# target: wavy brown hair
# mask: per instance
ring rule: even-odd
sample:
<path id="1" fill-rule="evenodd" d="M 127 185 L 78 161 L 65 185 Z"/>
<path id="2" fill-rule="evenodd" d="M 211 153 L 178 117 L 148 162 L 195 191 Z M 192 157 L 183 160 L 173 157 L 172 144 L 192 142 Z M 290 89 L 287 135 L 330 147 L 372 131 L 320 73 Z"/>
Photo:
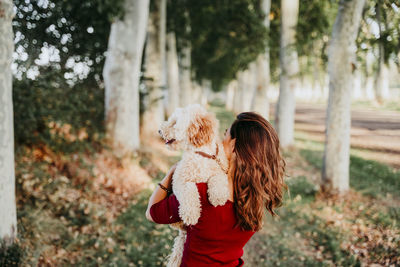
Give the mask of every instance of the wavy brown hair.
<path id="1" fill-rule="evenodd" d="M 277 133 L 269 122 L 257 113 L 251 112 L 244 112 L 239 114 L 230 129 L 231 138 L 235 139 L 234 152 L 232 159 L 231 165 L 233 177 L 234 197 L 234 205 L 238 221 L 237 225 L 244 230 L 248 230 L 257 231 L 261 229 L 263 224 L 264 206 L 272 216 L 276 215 L 274 209 L 282 204 L 283 192 L 287 187 L 284 182 L 285 162 L 281 155 L 279 141 Z"/>

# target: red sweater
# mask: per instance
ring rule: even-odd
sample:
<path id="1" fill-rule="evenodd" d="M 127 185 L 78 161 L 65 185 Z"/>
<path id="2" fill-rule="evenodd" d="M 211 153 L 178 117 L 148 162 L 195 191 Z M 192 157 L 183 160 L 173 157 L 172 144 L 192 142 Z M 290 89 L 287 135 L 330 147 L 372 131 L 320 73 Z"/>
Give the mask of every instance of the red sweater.
<path id="1" fill-rule="evenodd" d="M 196 225 L 189 226 L 187 230 L 187 238 L 185 243 L 181 267 L 226 266 L 233 266 L 231 267 L 243 266 L 243 261 L 241 257 L 243 254 L 243 247 L 255 232 L 251 231 L 243 231 L 238 227 L 235 228 L 236 219 L 233 202 L 229 201 L 224 205 L 215 207 L 210 204 L 207 195 L 207 183 L 196 183 L 201 202 L 201 215 Z M 151 206 L 150 211 L 151 217 L 156 223 L 163 224 L 169 224 L 181 221 L 178 211 L 179 203 L 173 194 L 163 200 Z"/>

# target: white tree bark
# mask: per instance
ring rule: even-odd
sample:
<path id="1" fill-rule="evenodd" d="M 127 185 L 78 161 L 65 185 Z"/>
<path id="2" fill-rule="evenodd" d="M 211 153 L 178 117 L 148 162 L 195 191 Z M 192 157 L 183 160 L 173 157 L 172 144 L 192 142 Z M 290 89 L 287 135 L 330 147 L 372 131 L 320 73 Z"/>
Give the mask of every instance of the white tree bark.
<path id="1" fill-rule="evenodd" d="M 256 88 L 256 70 L 257 72 L 256 63 L 252 62 L 246 70 L 239 72 L 238 79 L 238 86 L 240 94 L 240 99 L 239 112 L 244 112 L 252 110 L 252 103 Z"/>
<path id="2" fill-rule="evenodd" d="M 191 84 L 192 88 L 192 92 L 190 96 L 190 100 L 189 104 L 191 104 L 195 103 L 200 104 L 202 92 L 202 87 L 197 81 L 193 81 Z"/>
<path id="3" fill-rule="evenodd" d="M 324 189 L 329 191 L 333 190 L 341 193 L 347 191 L 349 187 L 349 161 L 350 139 L 351 115 L 351 90 L 355 57 L 356 46 L 355 41 L 358 33 L 362 10 L 366 0 L 340 0 L 338 13 L 333 27 L 331 39 L 328 51 L 328 71 L 330 79 L 329 84 L 329 96 L 326 125 L 326 136 L 322 176 Z"/>
<path id="4" fill-rule="evenodd" d="M 258 113 L 268 120 L 269 118 L 269 105 L 267 92 L 269 85 L 270 79 L 269 70 L 270 72 L 269 65 L 269 51 L 268 54 L 259 55 L 256 62 L 257 65 L 256 70 L 257 71 L 256 76 L 257 81 L 256 88 L 252 103 L 252 110 Z"/>
<path id="5" fill-rule="evenodd" d="M 145 68 L 146 86 L 148 94 L 145 98 L 145 108 L 143 116 L 142 126 L 143 134 L 149 136 L 158 137 L 158 130 L 165 117 L 163 98 L 164 97 L 163 90 L 166 86 L 165 74 L 163 71 L 165 70 L 164 66 L 165 60 L 165 32 L 166 26 L 161 24 L 166 23 L 161 13 L 166 10 L 161 5 L 166 1 L 156 1 L 156 6 L 152 12 L 150 12 L 148 21 L 147 36 L 145 59 Z"/>
<path id="6" fill-rule="evenodd" d="M 12 74 L 11 65 L 14 48 L 12 24 L 11 25 L 14 14 L 13 9 L 13 4 L 11 0 L 0 0 L 0 212 L 1 216 L 0 223 L 0 241 L 4 241 L 7 246 L 13 243 L 17 234 L 17 222 L 16 209 L 15 186 L 14 151 L 13 111 L 12 92 Z"/>
<path id="7" fill-rule="evenodd" d="M 167 105 L 168 116 L 170 116 L 179 105 L 180 92 L 179 73 L 178 60 L 176 48 L 176 40 L 174 31 L 167 34 L 167 60 L 168 66 L 167 70 L 168 78 L 168 107 Z"/>
<path id="8" fill-rule="evenodd" d="M 388 66 L 385 64 L 384 59 L 384 49 L 383 44 L 379 44 L 379 52 L 378 67 L 376 73 L 374 82 L 375 94 L 376 100 L 380 103 L 389 98 L 389 73 Z"/>
<path id="9" fill-rule="evenodd" d="M 149 7 L 149 0 L 125 0 L 125 14 L 123 19 L 112 23 L 108 46 L 108 50 L 103 71 L 105 85 L 106 125 L 107 136 L 111 139 L 113 147 L 121 149 L 125 152 L 132 152 L 139 148 L 140 144 L 139 133 L 139 93 L 140 71 L 148 17 Z"/>
<path id="10" fill-rule="evenodd" d="M 375 98 L 374 85 L 374 77 L 373 72 L 374 74 L 373 66 L 374 56 L 372 52 L 368 53 L 367 53 L 365 58 L 366 70 L 365 77 L 363 85 L 364 90 L 363 94 L 363 98 L 369 100 L 374 100 Z"/>
<path id="11" fill-rule="evenodd" d="M 180 106 L 186 106 L 194 102 L 192 95 L 194 92 L 194 85 L 192 85 L 191 72 L 191 44 L 187 40 L 181 49 L 180 59 L 179 63 L 180 73 L 180 88 L 181 92 L 180 99 Z M 190 24 L 188 24 L 185 29 L 188 34 L 191 30 Z M 188 17 L 189 16 L 188 12 L 185 12 L 184 16 Z"/>
<path id="12" fill-rule="evenodd" d="M 297 0 L 281 0 L 281 30 L 280 53 L 280 66 L 281 70 L 280 81 L 280 88 L 275 123 L 281 146 L 284 148 L 294 143 L 294 126 L 295 104 L 295 95 L 298 85 L 298 79 L 299 65 L 297 52 L 295 46 L 295 29 L 298 21 L 299 1 Z"/>
<path id="13" fill-rule="evenodd" d="M 264 118 L 269 119 L 269 104 L 268 97 L 267 93 L 270 81 L 269 50 L 269 46 L 266 46 L 264 54 L 259 55 L 256 62 L 257 66 L 257 82 L 255 94 L 253 100 L 252 106 L 252 110 L 257 112 L 263 116 Z M 263 11 L 266 15 L 263 22 L 264 26 L 269 30 L 270 25 L 269 14 L 270 14 L 271 0 L 262 0 L 262 7 Z"/>
<path id="14" fill-rule="evenodd" d="M 363 95 L 362 84 L 362 74 L 360 70 L 358 69 L 354 71 L 353 75 L 352 92 L 351 99 L 358 100 L 362 99 Z"/>
<path id="15" fill-rule="evenodd" d="M 234 103 L 235 97 L 235 93 L 237 85 L 237 81 L 235 80 L 233 80 L 229 82 L 226 88 L 226 102 L 225 106 L 227 110 L 232 111 L 234 110 L 234 106 L 235 102 Z"/>
<path id="16" fill-rule="evenodd" d="M 384 99 L 388 98 L 389 91 L 388 74 L 388 68 L 385 63 L 384 56 L 384 45 L 379 41 L 378 47 L 379 51 L 377 72 L 376 72 L 374 84 L 376 100 L 381 103 Z M 381 14 L 381 4 L 379 0 L 376 5 L 376 13 L 377 23 L 379 31 L 379 34 L 381 37 L 383 30 Z"/>
<path id="17" fill-rule="evenodd" d="M 165 117 L 168 112 L 168 101 L 167 97 L 168 93 L 167 62 L 167 0 L 160 0 L 160 27 L 159 31 L 160 49 L 160 53 L 162 72 L 162 77 L 161 81 L 163 94 L 163 99 L 162 103 L 163 107 L 163 117 L 165 120 Z"/>
<path id="18" fill-rule="evenodd" d="M 193 88 L 192 82 L 191 79 L 191 49 L 190 45 L 188 45 L 184 47 L 183 46 L 182 51 L 180 63 L 180 93 L 181 91 L 180 98 L 180 105 L 184 107 L 193 102 L 192 100 Z"/>
<path id="19" fill-rule="evenodd" d="M 208 100 L 210 93 L 211 95 L 212 88 L 212 84 L 211 80 L 203 79 L 202 82 L 201 86 L 202 86 L 200 101 L 200 104 L 204 105 L 202 106 L 207 106 L 208 104 Z"/>
<path id="20" fill-rule="evenodd" d="M 236 80 L 237 82 L 235 88 L 234 97 L 234 101 L 233 112 L 237 114 L 243 111 L 242 92 L 244 71 L 238 71 L 236 74 Z"/>

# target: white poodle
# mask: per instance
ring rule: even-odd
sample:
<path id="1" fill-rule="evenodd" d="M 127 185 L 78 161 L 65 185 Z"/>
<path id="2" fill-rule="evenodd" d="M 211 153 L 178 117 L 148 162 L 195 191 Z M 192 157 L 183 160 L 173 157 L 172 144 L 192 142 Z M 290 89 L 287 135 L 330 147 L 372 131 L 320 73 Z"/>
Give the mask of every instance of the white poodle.
<path id="1" fill-rule="evenodd" d="M 179 209 L 179 214 L 183 224 L 188 225 L 195 225 L 200 217 L 201 209 L 200 197 L 195 183 L 207 182 L 208 186 L 208 199 L 213 206 L 224 205 L 229 198 L 228 178 L 227 175 L 228 163 L 222 146 L 219 142 L 218 133 L 218 122 L 213 114 L 209 113 L 200 105 L 194 104 L 183 108 L 177 108 L 168 120 L 163 123 L 159 132 L 162 137 L 168 146 L 174 149 L 183 149 L 182 159 L 178 163 L 172 179 L 172 188 L 175 195 L 180 204 Z M 181 262 L 184 246 L 186 239 L 186 232 L 180 223 L 174 226 L 179 229 L 179 233 L 175 240 L 172 254 L 169 256 L 169 260 L 167 266 L 172 267 L 179 266 Z"/>

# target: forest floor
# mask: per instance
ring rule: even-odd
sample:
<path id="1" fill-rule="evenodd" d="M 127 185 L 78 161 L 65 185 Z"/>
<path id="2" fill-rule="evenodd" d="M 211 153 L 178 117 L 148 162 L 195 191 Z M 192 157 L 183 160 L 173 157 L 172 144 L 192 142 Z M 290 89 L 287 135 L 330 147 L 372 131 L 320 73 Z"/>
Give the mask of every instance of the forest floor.
<path id="1" fill-rule="evenodd" d="M 351 146 L 354 153 L 364 158 L 378 161 L 389 165 L 397 169 L 400 169 L 400 110 L 396 111 L 392 106 L 392 110 L 379 110 L 376 108 L 368 108 L 360 104 L 352 108 L 351 135 Z M 320 104 L 315 104 L 297 103 L 296 108 L 295 125 L 296 137 L 305 141 L 309 140 L 320 142 L 324 142 L 325 138 L 325 129 L 326 105 Z M 272 115 L 274 110 L 272 107 Z"/>
<path id="2" fill-rule="evenodd" d="M 170 253 L 175 231 L 168 226 L 151 223 L 145 219 L 145 211 L 151 191 L 173 163 L 179 160 L 180 154 L 166 149 L 161 141 L 145 139 L 143 147 L 135 156 L 128 158 L 118 158 L 102 146 L 96 146 L 92 149 L 73 153 L 53 152 L 48 147 L 16 148 L 16 166 L 19 242 L 4 254 L 0 250 L 0 266 L 8 266 L 17 261 L 23 266 L 163 266 L 166 256 Z M 350 172 L 351 190 L 342 198 L 320 195 L 318 191 L 323 145 L 319 141 L 305 140 L 296 132 L 296 146 L 285 152 L 289 190 L 285 197 L 284 205 L 278 209 L 279 218 L 266 215 L 264 228 L 255 234 L 245 247 L 243 257 L 247 266 L 360 266 L 395 266 L 400 264 L 400 173 L 389 166 L 352 154 Z M 221 123 L 221 133 L 234 120 L 233 114 L 224 110 L 221 106 L 212 106 L 211 110 L 215 112 Z"/>

